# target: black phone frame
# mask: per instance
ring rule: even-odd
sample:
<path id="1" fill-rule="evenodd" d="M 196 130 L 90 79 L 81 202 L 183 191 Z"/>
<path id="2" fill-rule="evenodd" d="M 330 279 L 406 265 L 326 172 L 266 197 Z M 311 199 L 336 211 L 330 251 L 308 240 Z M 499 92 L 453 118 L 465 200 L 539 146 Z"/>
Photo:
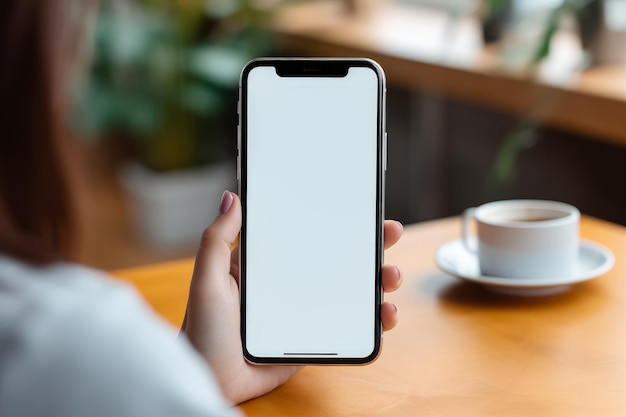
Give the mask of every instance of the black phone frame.
<path id="1" fill-rule="evenodd" d="M 381 66 L 370 58 L 257 58 L 247 63 L 241 72 L 239 88 L 238 113 L 237 176 L 239 183 L 239 193 L 242 205 L 242 224 L 239 249 L 240 253 L 239 283 L 240 295 L 240 326 L 243 354 L 248 362 L 256 364 L 313 365 L 363 365 L 373 362 L 380 354 L 382 342 L 382 327 L 380 312 L 383 298 L 382 279 L 382 267 L 384 260 L 384 224 L 385 178 L 387 151 L 386 132 L 386 81 L 384 72 Z M 360 358 L 332 357 L 258 357 L 251 354 L 246 347 L 246 260 L 247 176 L 247 85 L 248 76 L 255 67 L 275 67 L 278 75 L 285 77 L 342 77 L 347 75 L 350 67 L 366 67 L 372 69 L 377 75 L 378 84 L 377 115 L 377 183 L 376 188 L 377 200 L 376 221 L 377 225 L 376 240 L 377 245 L 375 266 L 376 270 L 375 323 L 379 323 L 374 329 L 374 349 L 368 356 Z"/>

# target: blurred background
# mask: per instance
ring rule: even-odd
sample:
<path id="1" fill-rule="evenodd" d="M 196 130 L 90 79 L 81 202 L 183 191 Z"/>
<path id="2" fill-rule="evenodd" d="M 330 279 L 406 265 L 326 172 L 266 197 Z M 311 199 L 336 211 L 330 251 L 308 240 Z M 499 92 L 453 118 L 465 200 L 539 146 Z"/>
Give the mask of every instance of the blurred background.
<path id="1" fill-rule="evenodd" d="M 71 82 L 71 104 L 67 122 L 71 135 L 79 191 L 77 195 L 82 236 L 78 261 L 109 270 L 192 256 L 203 228 L 215 217 L 223 189 L 236 190 L 237 92 L 240 71 L 247 61 L 258 56 L 365 56 L 377 60 L 386 71 L 388 84 L 387 129 L 389 133 L 386 216 L 408 223 L 455 215 L 485 201 L 508 198 L 541 198 L 565 201 L 578 206 L 583 213 L 626 225 L 626 199 L 622 190 L 626 163 L 626 0 L 103 0 L 90 23 L 80 64 L 85 71 L 77 71 Z"/>

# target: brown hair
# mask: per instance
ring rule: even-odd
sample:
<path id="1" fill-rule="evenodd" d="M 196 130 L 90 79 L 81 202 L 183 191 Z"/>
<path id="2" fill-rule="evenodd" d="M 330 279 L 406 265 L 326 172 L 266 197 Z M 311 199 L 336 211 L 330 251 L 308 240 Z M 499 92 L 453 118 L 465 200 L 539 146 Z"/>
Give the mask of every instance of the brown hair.
<path id="1" fill-rule="evenodd" d="M 73 228 L 69 185 L 66 176 L 61 143 L 59 85 L 57 76 L 60 70 L 59 52 L 63 49 L 63 27 L 61 6 L 62 0 L 4 0 L 0 20 L 0 98 L 3 104 L 0 113 L 0 252 L 35 264 L 69 258 L 71 248 L 70 242 Z"/>

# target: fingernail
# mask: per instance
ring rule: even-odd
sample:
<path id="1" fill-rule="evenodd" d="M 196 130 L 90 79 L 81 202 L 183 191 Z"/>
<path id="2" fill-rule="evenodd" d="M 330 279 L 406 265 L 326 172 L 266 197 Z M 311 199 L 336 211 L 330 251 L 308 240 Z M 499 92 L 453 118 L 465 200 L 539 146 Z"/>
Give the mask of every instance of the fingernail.
<path id="1" fill-rule="evenodd" d="M 396 304 L 394 303 L 392 303 L 392 305 L 394 308 L 396 313 L 398 313 L 398 308 Z"/>
<path id="2" fill-rule="evenodd" d="M 403 276 L 402 272 L 398 266 L 395 266 L 395 271 L 397 275 L 397 284 L 399 288 L 402 284 L 403 280 Z"/>
<path id="3" fill-rule="evenodd" d="M 401 275 L 401 271 L 397 265 L 394 265 L 394 269 L 399 279 L 400 277 L 401 279 L 402 273 Z"/>
<path id="4" fill-rule="evenodd" d="M 232 206 L 232 204 L 234 200 L 232 193 L 227 190 L 223 193 L 219 210 L 219 215 L 224 214 L 228 212 Z"/>

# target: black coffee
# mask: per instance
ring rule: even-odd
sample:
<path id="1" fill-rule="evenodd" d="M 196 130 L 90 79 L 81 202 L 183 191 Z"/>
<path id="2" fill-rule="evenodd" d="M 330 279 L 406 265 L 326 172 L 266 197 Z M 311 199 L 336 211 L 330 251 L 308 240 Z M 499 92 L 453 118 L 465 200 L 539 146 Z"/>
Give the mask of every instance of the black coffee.
<path id="1" fill-rule="evenodd" d="M 511 218 L 507 219 L 507 221 L 514 222 L 538 222 L 552 220 L 564 217 L 566 216 L 564 215 L 560 216 L 540 217 L 533 217 L 515 218 Z"/>

